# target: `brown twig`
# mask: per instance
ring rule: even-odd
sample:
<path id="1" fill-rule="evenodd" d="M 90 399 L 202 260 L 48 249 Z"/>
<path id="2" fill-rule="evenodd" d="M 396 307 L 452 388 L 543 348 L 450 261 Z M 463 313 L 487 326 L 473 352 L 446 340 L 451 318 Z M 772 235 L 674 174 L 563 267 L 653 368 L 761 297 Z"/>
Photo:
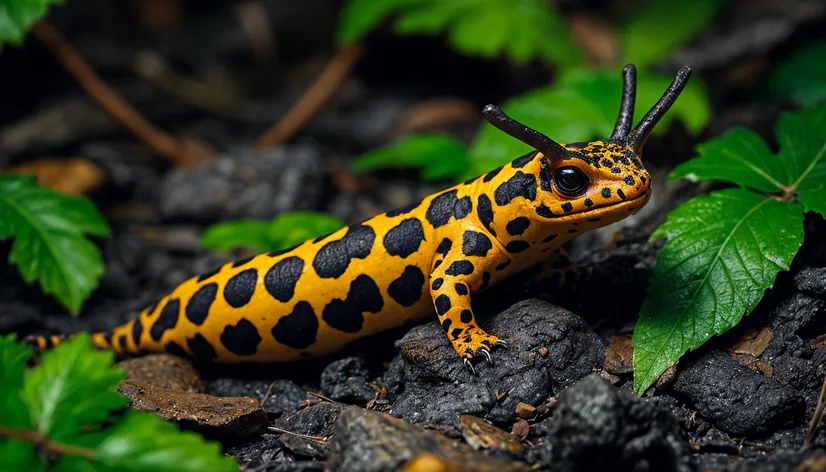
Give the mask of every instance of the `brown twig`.
<path id="1" fill-rule="evenodd" d="M 201 161 L 198 156 L 190 154 L 180 141 L 151 124 L 103 81 L 86 62 L 76 49 L 72 46 L 47 21 L 39 21 L 32 29 L 33 34 L 49 49 L 93 100 L 114 119 L 155 150 L 176 165 L 185 166 Z"/>
<path id="2" fill-rule="evenodd" d="M 363 48 L 360 43 L 339 51 L 331 58 L 316 80 L 304 94 L 277 123 L 264 133 L 258 140 L 256 144 L 257 148 L 264 149 L 285 143 L 304 127 L 327 101 L 343 82 L 356 62 L 362 56 Z"/>
<path id="3" fill-rule="evenodd" d="M 94 457 L 94 451 L 83 447 L 75 446 L 51 441 L 40 433 L 33 431 L 22 430 L 0 426 L 0 438 L 5 438 L 15 440 L 21 440 L 29 442 L 39 449 L 47 451 L 60 456 L 67 455 L 89 458 Z"/>
<path id="4" fill-rule="evenodd" d="M 268 426 L 267 429 L 274 432 L 291 435 L 310 440 L 317 441 L 322 443 L 326 443 L 327 438 L 319 436 L 314 436 L 301 434 L 293 432 L 272 426 Z"/>
<path id="5" fill-rule="evenodd" d="M 315 397 L 328 402 L 330 403 L 334 403 L 335 402 L 331 399 L 319 393 L 308 391 L 307 394 Z"/>
<path id="6" fill-rule="evenodd" d="M 260 402 L 259 402 L 263 408 L 270 395 L 272 391 L 274 384 L 274 380 L 269 386 L 265 394 Z"/>
<path id="7" fill-rule="evenodd" d="M 824 409 L 826 406 L 826 376 L 824 376 L 824 381 L 818 400 L 817 406 L 809 425 L 809 427 L 805 436 L 801 451 L 805 451 L 809 449 L 811 442 L 814 438 L 816 432 L 822 420 Z"/>

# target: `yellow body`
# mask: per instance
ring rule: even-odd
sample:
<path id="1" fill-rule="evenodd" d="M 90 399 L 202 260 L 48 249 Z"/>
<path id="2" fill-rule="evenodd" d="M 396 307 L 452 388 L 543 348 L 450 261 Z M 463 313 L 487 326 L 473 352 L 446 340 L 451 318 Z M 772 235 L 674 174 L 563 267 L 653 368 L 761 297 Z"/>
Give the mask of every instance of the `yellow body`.
<path id="1" fill-rule="evenodd" d="M 213 272 L 189 279 L 131 321 L 107 333 L 96 333 L 92 339 L 98 347 L 126 354 L 167 351 L 213 362 L 284 362 L 336 352 L 355 339 L 433 316 L 434 308 L 442 326 L 459 355 L 467 359 L 487 352 L 501 341 L 478 328 L 471 307 L 471 297 L 516 273 L 554 257 L 561 245 L 580 234 L 621 219 L 639 210 L 650 198 L 650 178 L 640 159 L 641 142 L 637 130 L 635 141 L 613 140 L 554 147 L 554 157 L 535 151 L 479 177 L 427 197 L 422 200 L 279 253 L 262 254 L 248 260 L 226 264 Z M 561 190 L 555 174 L 561 167 L 586 177 L 587 188 L 574 196 Z M 43 349 L 58 343 L 59 337 L 37 337 L 33 342 Z M 661 106 L 653 123 L 664 113 Z M 622 127 L 627 134 L 631 123 Z"/>

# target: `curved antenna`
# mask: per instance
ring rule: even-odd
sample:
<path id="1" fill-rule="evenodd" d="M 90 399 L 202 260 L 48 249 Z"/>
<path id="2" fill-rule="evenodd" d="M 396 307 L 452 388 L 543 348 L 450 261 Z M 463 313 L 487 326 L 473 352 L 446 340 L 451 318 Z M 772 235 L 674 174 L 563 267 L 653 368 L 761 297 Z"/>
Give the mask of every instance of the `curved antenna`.
<path id="1" fill-rule="evenodd" d="M 688 66 L 680 68 L 666 91 L 657 103 L 651 108 L 627 137 L 629 144 L 633 145 L 638 154 L 640 152 L 649 134 L 660 120 L 674 103 L 684 88 L 691 74 L 691 70 Z"/>
<path id="2" fill-rule="evenodd" d="M 623 85 L 621 101 L 619 112 L 610 140 L 619 140 L 627 136 L 633 126 L 633 122 L 636 94 L 637 71 L 633 64 L 629 64 L 624 67 L 622 72 L 623 80 Z"/>
<path id="3" fill-rule="evenodd" d="M 508 134 L 538 150 L 550 158 L 554 156 L 560 157 L 565 154 L 565 148 L 540 132 L 528 127 L 509 117 L 498 107 L 494 105 L 487 105 L 482 109 L 482 114 L 485 119 L 494 126 Z"/>

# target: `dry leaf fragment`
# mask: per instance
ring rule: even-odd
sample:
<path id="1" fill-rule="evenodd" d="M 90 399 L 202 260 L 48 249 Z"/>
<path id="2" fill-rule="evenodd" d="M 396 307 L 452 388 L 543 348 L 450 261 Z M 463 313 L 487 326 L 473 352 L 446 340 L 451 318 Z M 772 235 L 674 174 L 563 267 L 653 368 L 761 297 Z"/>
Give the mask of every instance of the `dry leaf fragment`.
<path id="1" fill-rule="evenodd" d="M 83 158 L 71 158 L 67 159 L 55 158 L 45 158 L 20 164 L 9 169 L 6 173 L 13 174 L 23 174 L 35 176 L 39 185 L 60 192 L 71 195 L 85 195 L 101 187 L 104 181 L 105 176 L 102 170 L 91 162 Z"/>

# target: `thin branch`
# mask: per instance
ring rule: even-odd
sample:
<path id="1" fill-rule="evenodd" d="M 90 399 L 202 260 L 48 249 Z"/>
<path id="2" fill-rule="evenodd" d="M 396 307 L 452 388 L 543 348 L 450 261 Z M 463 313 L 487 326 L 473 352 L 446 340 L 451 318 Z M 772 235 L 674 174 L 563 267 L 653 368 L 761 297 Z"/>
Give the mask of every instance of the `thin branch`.
<path id="1" fill-rule="evenodd" d="M 180 141 L 150 123 L 102 80 L 86 62 L 76 49 L 72 46 L 47 21 L 39 21 L 32 29 L 33 34 L 49 49 L 92 99 L 116 121 L 123 125 L 132 133 L 174 164 L 180 166 L 186 166 L 202 161 L 201 156 L 191 154 Z"/>
<path id="2" fill-rule="evenodd" d="M 824 376 L 824 381 L 818 400 L 817 406 L 809 425 L 808 431 L 805 436 L 801 451 L 808 450 L 822 420 L 824 409 L 826 406 L 826 376 Z"/>
<path id="3" fill-rule="evenodd" d="M 67 455 L 88 458 L 94 457 L 95 454 L 93 450 L 87 448 L 50 441 L 48 438 L 37 432 L 4 427 L 0 425 L 0 437 L 15 440 L 21 440 L 29 442 L 39 449 L 47 451 L 60 456 Z"/>
<path id="4" fill-rule="evenodd" d="M 326 443 L 327 439 L 325 437 L 315 436 L 306 435 L 293 432 L 286 430 L 273 426 L 268 426 L 268 430 L 284 434 L 287 434 L 314 441 L 317 441 L 322 443 Z"/>
<path id="5" fill-rule="evenodd" d="M 354 65 L 363 53 L 363 48 L 359 43 L 341 51 L 331 58 L 316 80 L 304 94 L 277 123 L 264 133 L 258 140 L 256 144 L 257 148 L 263 149 L 282 144 L 288 141 L 306 125 L 329 99 L 346 78 Z"/>

